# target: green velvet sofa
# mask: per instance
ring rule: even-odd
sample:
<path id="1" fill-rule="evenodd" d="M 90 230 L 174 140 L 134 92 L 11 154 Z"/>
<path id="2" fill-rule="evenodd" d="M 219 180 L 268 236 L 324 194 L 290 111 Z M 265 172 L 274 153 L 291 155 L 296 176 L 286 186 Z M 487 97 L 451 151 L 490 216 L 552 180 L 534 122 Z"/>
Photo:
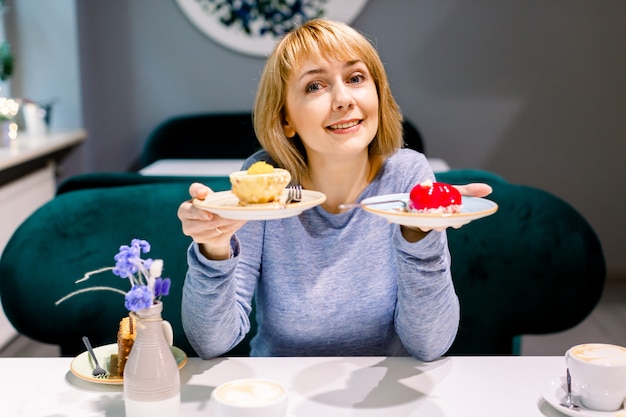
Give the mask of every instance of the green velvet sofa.
<path id="1" fill-rule="evenodd" d="M 90 174 L 72 178 L 62 185 L 57 196 L 30 216 L 15 232 L 0 258 L 0 296 L 6 316 L 19 332 L 38 341 L 60 345 L 62 355 L 74 355 L 84 350 L 80 338 L 87 334 L 95 345 L 114 343 L 119 319 L 126 314 L 120 294 L 102 291 L 83 293 L 55 307 L 54 302 L 75 289 L 95 285 L 112 285 L 127 290 L 127 282 L 107 273 L 95 276 L 85 283 L 75 284 L 84 272 L 113 264 L 113 257 L 120 245 L 129 243 L 132 238 L 147 239 L 152 245 L 151 257 L 165 259 L 164 276 L 172 278 L 171 294 L 164 299 L 164 317 L 174 326 L 175 344 L 191 355 L 195 355 L 182 330 L 180 314 L 181 293 L 186 269 L 186 251 L 191 239 L 182 234 L 176 212 L 180 202 L 188 198 L 188 186 L 194 180 L 202 181 L 217 191 L 231 188 L 227 178 L 144 177 L 135 173 L 120 174 Z M 453 170 L 437 174 L 439 180 L 450 183 L 485 182 L 493 186 L 492 198 L 499 206 L 498 213 L 448 232 L 452 261 L 452 274 L 461 305 L 461 321 L 458 336 L 448 354 L 519 354 L 519 335 L 558 332 L 579 324 L 593 309 L 601 296 L 606 273 L 601 243 L 586 220 L 569 204 L 551 194 L 533 187 L 513 184 L 491 173 L 477 170 Z M 248 355 L 248 343 L 254 330 L 229 355 Z"/>

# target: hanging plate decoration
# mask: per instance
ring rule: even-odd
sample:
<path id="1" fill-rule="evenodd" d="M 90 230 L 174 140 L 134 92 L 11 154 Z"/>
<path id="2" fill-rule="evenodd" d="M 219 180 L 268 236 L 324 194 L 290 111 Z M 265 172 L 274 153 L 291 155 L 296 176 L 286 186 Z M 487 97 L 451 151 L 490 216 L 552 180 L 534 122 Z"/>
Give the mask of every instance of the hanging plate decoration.
<path id="1" fill-rule="evenodd" d="M 320 17 L 324 17 L 349 23 L 358 15 L 368 0 L 209 0 L 176 0 L 185 15 L 203 33 L 222 45 L 241 53 L 256 56 L 267 56 L 272 50 L 277 40 L 285 33 L 297 26 L 309 20 Z"/>

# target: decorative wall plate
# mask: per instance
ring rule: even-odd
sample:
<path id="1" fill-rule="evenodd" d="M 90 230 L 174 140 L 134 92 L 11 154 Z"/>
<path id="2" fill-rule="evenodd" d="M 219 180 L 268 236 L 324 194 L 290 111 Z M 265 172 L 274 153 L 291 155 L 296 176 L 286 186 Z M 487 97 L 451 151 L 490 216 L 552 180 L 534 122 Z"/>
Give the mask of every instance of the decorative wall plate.
<path id="1" fill-rule="evenodd" d="M 269 54 L 280 36 L 294 27 L 304 22 L 317 17 L 325 17 L 350 23 L 360 12 L 368 0 L 176 0 L 179 6 L 190 21 L 203 33 L 224 46 L 241 53 L 256 56 L 265 56 Z"/>

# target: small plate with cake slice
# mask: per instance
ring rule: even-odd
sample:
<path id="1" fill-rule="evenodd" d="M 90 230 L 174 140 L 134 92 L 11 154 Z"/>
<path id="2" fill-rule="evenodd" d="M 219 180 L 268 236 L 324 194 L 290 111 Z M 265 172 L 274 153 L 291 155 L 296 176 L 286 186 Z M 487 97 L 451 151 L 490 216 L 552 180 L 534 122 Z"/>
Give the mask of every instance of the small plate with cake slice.
<path id="1" fill-rule="evenodd" d="M 399 193 L 378 196 L 365 199 L 361 202 L 361 206 L 367 211 L 385 218 L 390 222 L 411 227 L 416 227 L 426 229 L 458 228 L 475 220 L 494 214 L 498 208 L 497 204 L 489 199 L 464 196 L 457 212 L 452 212 L 428 210 L 422 212 L 410 209 L 410 197 L 408 193 Z"/>
<path id="2" fill-rule="evenodd" d="M 302 198 L 300 202 L 285 204 L 288 191 L 284 189 L 279 200 L 274 202 L 247 204 L 242 204 L 239 198 L 230 191 L 217 192 L 209 195 L 203 200 L 193 199 L 192 204 L 196 207 L 217 214 L 224 218 L 239 220 L 273 220 L 296 216 L 306 210 L 322 204 L 326 199 L 325 193 L 309 190 L 302 190 Z"/>
<path id="3" fill-rule="evenodd" d="M 80 354 L 73 359 L 70 365 L 70 369 L 73 374 L 79 378 L 87 381 L 102 384 L 119 385 L 123 385 L 123 377 L 116 371 L 117 367 L 118 346 L 117 342 L 107 345 L 96 347 L 93 349 L 98 361 L 103 368 L 109 372 L 108 376 L 104 378 L 97 378 L 92 375 L 94 364 L 87 351 Z M 177 347 L 171 345 L 171 349 L 180 370 L 187 362 L 188 358 L 184 351 Z"/>
<path id="4" fill-rule="evenodd" d="M 230 191 L 217 192 L 209 195 L 203 200 L 193 199 L 192 204 L 196 207 L 216 214 L 224 218 L 238 220 L 270 220 L 281 219 L 296 216 L 307 210 L 325 202 L 326 196 L 320 192 L 309 190 L 302 190 L 302 198 L 298 201 L 288 202 L 288 185 L 292 177 L 288 170 L 276 168 L 264 161 L 257 161 L 246 170 L 234 172 L 229 175 L 232 187 Z"/>

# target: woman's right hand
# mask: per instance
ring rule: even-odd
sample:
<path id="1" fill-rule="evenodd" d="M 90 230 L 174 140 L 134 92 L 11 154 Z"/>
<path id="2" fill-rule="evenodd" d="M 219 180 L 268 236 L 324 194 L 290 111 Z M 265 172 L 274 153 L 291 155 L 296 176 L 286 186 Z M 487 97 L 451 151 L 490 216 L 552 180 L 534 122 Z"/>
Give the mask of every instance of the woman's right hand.
<path id="1" fill-rule="evenodd" d="M 182 224 L 182 230 L 184 234 L 191 237 L 199 246 L 200 250 L 208 259 L 215 260 L 228 259 L 230 256 L 230 241 L 234 233 L 246 223 L 245 221 L 227 219 L 223 218 L 216 214 L 197 208 L 191 203 L 194 198 L 203 200 L 213 192 L 210 188 L 200 183 L 193 183 L 189 188 L 189 192 L 191 199 L 180 204 L 177 214 Z"/>

